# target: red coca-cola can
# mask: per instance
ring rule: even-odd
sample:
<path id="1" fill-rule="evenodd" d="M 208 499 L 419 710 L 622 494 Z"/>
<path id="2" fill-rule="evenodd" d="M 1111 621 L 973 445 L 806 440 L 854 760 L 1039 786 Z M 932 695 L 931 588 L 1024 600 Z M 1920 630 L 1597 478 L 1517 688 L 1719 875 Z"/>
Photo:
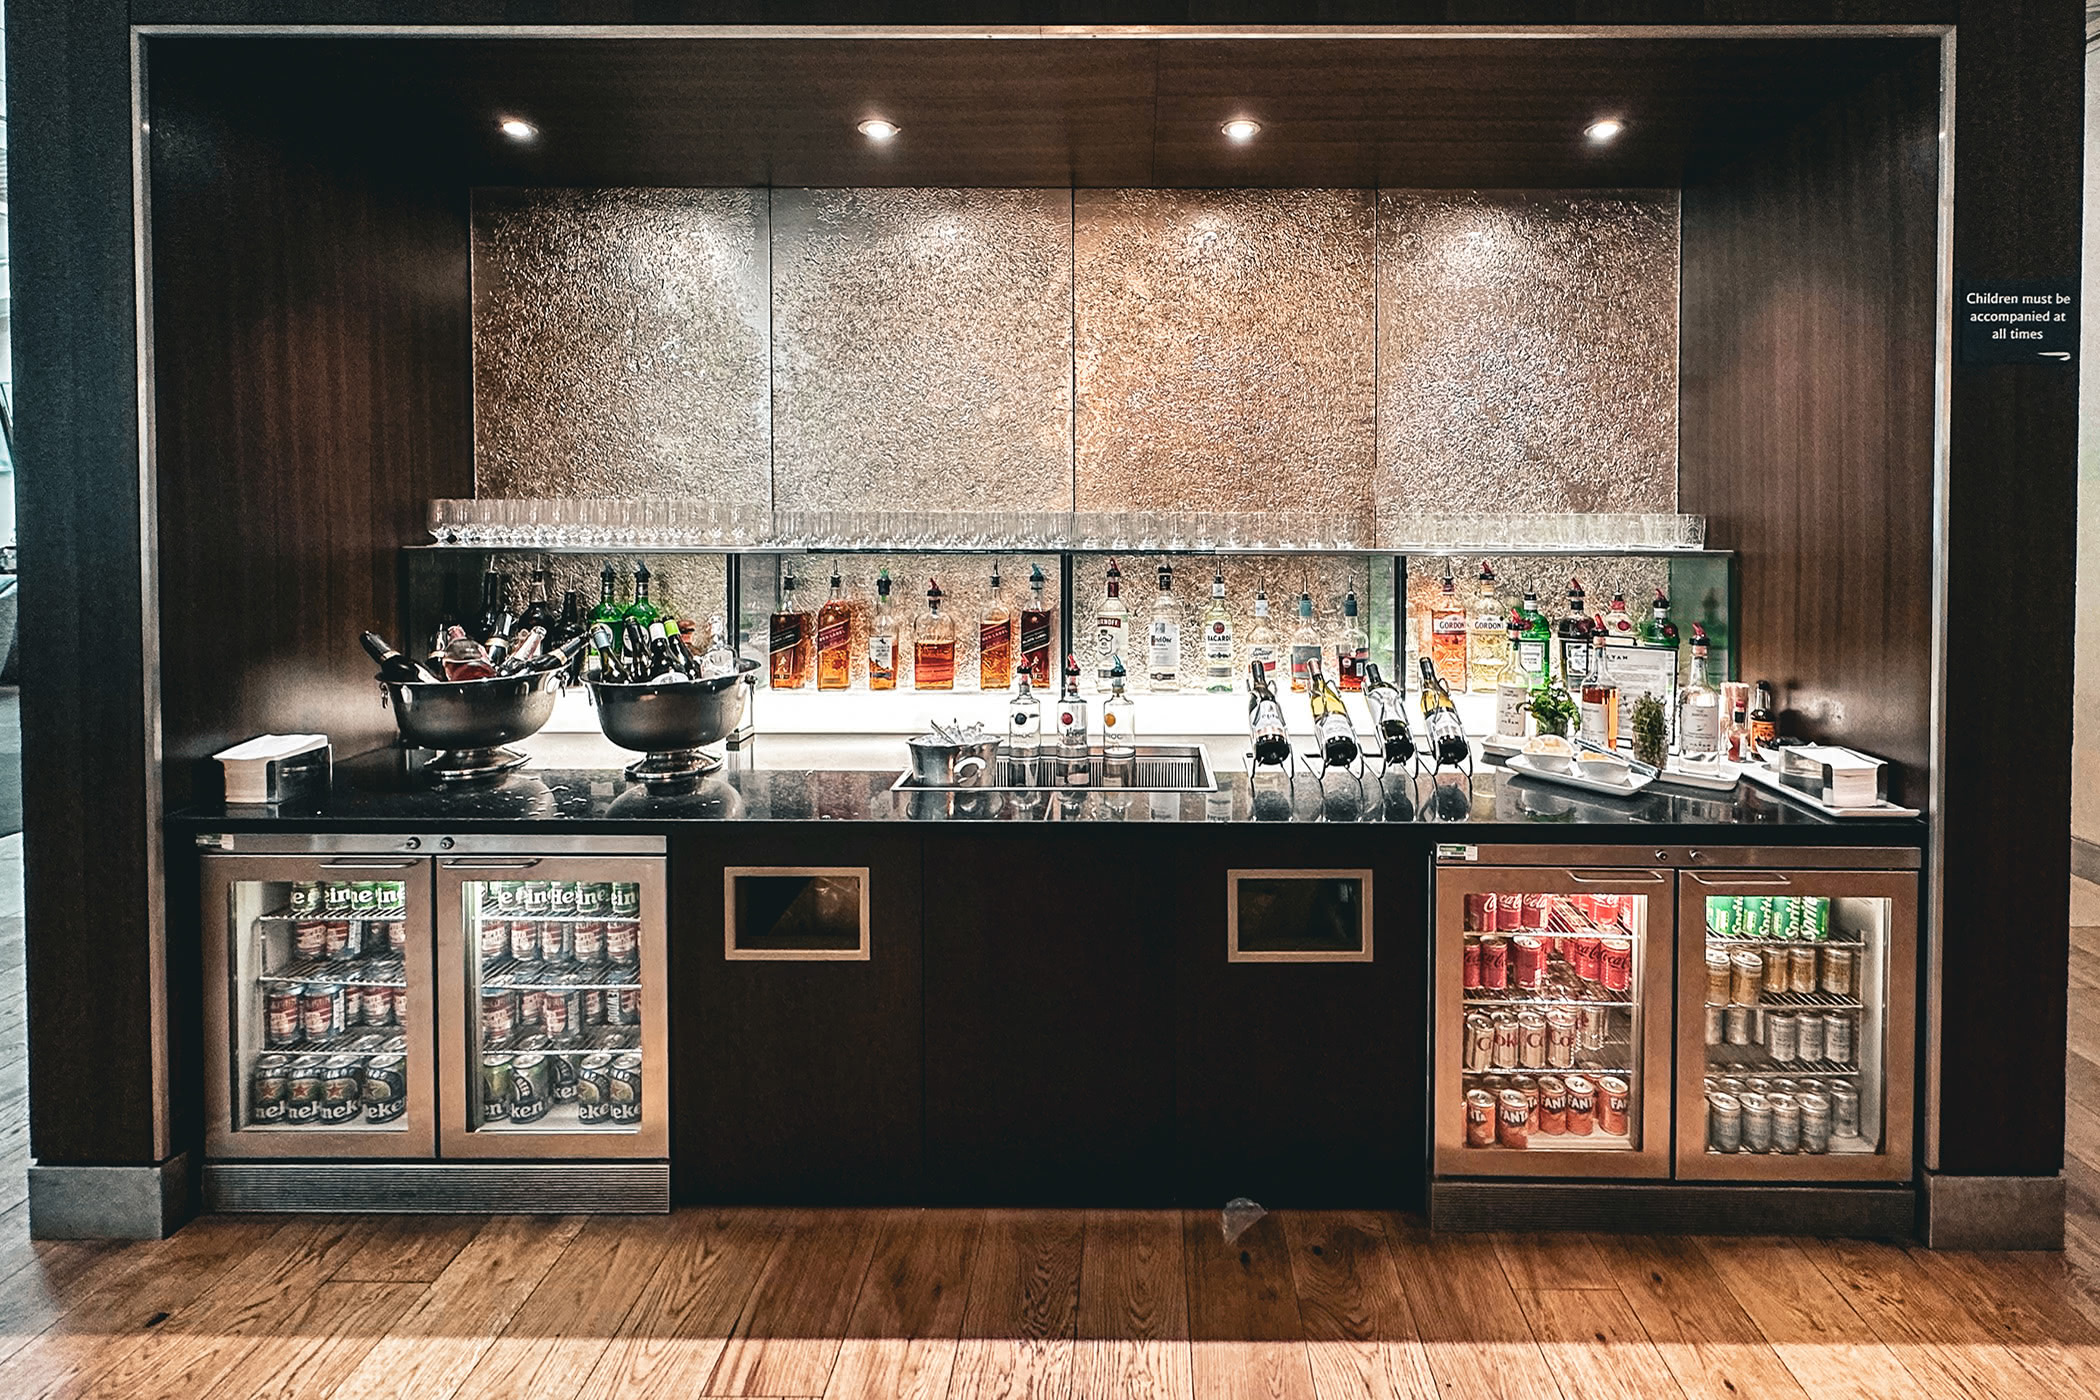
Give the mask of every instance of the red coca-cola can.
<path id="1" fill-rule="evenodd" d="M 1529 1147 L 1531 1109 L 1524 1092 L 1514 1089 L 1504 1089 L 1498 1096 L 1498 1140 L 1504 1148 L 1524 1149 Z"/>
<path id="2" fill-rule="evenodd" d="M 1474 1089 L 1464 1095 L 1465 1123 L 1465 1142 L 1468 1147 L 1480 1148 L 1492 1146 L 1497 1138 L 1497 1112 L 1495 1096 L 1483 1090 Z"/>
<path id="3" fill-rule="evenodd" d="M 1531 931 L 1544 931 L 1548 926 L 1552 898 L 1549 894 L 1538 892 L 1526 892 L 1521 897 L 1522 905 L 1521 928 Z"/>
<path id="4" fill-rule="evenodd" d="M 1564 897 L 1564 902 L 1586 921 L 1594 922 L 1596 915 L 1595 910 L 1596 896 L 1589 893 L 1579 892 Z"/>
<path id="5" fill-rule="evenodd" d="M 1596 1124 L 1596 1086 L 1587 1075 L 1571 1074 L 1565 1077 L 1566 1097 L 1566 1130 L 1569 1135 L 1586 1136 L 1593 1134 Z"/>
<path id="6" fill-rule="evenodd" d="M 1547 959 L 1545 941 L 1538 936 L 1520 933 L 1509 940 L 1513 984 L 1520 990 L 1537 991 L 1543 984 Z"/>
<path id="7" fill-rule="evenodd" d="M 1564 1079 L 1556 1075 L 1543 1075 L 1538 1080 L 1539 1102 L 1538 1131 L 1547 1135 L 1563 1135 L 1566 1131 L 1567 1092 Z"/>
<path id="8" fill-rule="evenodd" d="M 1595 934 L 1579 935 L 1571 940 L 1571 955 L 1569 960 L 1577 977 L 1586 982 L 1598 982 L 1601 978 L 1601 939 Z"/>
<path id="9" fill-rule="evenodd" d="M 1624 896 L 1612 893 L 1592 895 L 1592 922 L 1602 930 L 1617 926 L 1621 922 L 1624 909 Z"/>
<path id="10" fill-rule="evenodd" d="M 1479 940 L 1480 954 L 1480 987 L 1484 990 L 1500 992 L 1507 989 L 1510 953 L 1508 940 L 1498 937 L 1485 937 Z"/>
<path id="11" fill-rule="evenodd" d="M 1624 1136 L 1627 1132 L 1630 1091 L 1626 1080 L 1606 1075 L 1597 1080 L 1596 1115 L 1598 1127 L 1603 1133 Z"/>
<path id="12" fill-rule="evenodd" d="M 1504 892 L 1497 895 L 1495 906 L 1497 931 L 1514 931 L 1522 927 L 1522 897 L 1514 892 Z"/>
<path id="13" fill-rule="evenodd" d="M 1600 979 L 1605 990 L 1613 992 L 1624 992 L 1630 988 L 1632 969 L 1632 950 L 1631 939 L 1623 935 L 1607 935 L 1600 938 Z"/>
<path id="14" fill-rule="evenodd" d="M 1465 930 L 1469 932 L 1491 932 L 1496 930 L 1496 906 L 1497 896 L 1492 892 L 1480 893 L 1469 893 L 1464 896 Z"/>
<path id="15" fill-rule="evenodd" d="M 1482 967 L 1481 947 L 1478 940 L 1469 938 L 1465 941 L 1462 957 L 1462 986 L 1465 991 L 1477 990 L 1481 987 Z"/>

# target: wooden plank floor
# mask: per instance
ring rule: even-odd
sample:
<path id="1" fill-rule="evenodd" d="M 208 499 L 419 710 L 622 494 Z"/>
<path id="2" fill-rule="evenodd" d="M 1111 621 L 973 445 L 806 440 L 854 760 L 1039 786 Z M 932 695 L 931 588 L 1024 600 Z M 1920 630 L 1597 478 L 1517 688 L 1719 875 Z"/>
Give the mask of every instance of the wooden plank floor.
<path id="1" fill-rule="evenodd" d="M 20 1079 L 0 1080 L 5 1208 L 0 1214 L 0 1397 L 399 1397 L 404 1400 L 480 1397 L 914 1397 L 1386 1400 L 1429 1396 L 1747 1400 L 1781 1397 L 2100 1397 L 2100 889 L 2086 886 L 2074 906 L 2071 1216 L 2068 1249 L 2060 1255 L 1956 1254 L 1859 1241 L 1431 1235 L 1419 1219 L 1379 1212 L 1275 1213 L 1228 1241 L 1214 1212 L 688 1210 L 667 1218 L 222 1218 L 197 1221 L 170 1241 L 136 1244 L 30 1243 L 21 1202 Z M 12 841 L 0 841 L 0 1064 L 20 1065 L 19 905 L 8 904 Z"/>

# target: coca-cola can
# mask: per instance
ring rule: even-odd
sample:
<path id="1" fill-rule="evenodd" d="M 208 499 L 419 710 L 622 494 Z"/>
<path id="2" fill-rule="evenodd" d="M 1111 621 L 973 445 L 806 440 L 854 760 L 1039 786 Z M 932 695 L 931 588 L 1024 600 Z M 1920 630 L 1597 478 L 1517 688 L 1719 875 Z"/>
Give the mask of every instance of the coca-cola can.
<path id="1" fill-rule="evenodd" d="M 1510 954 L 1509 941 L 1500 937 L 1485 937 L 1479 940 L 1480 954 L 1480 987 L 1484 990 L 1498 992 L 1507 990 Z"/>
<path id="2" fill-rule="evenodd" d="M 1548 927 L 1552 896 L 1541 892 L 1527 892 L 1521 895 L 1522 907 L 1521 928 L 1530 931 L 1543 931 Z"/>
<path id="3" fill-rule="evenodd" d="M 1520 1032 L 1516 1016 L 1508 1012 L 1497 1012 L 1492 1016 L 1493 1037 L 1492 1060 L 1496 1068 L 1515 1068 L 1519 1062 Z"/>
<path id="4" fill-rule="evenodd" d="M 1577 1019 L 1579 1048 L 1589 1051 L 1602 1050 L 1610 1038 L 1611 1010 L 1606 1007 L 1591 1005 L 1582 1005 L 1575 1008 Z"/>
<path id="5" fill-rule="evenodd" d="M 1593 1134 L 1596 1124 L 1597 1089 L 1593 1081 L 1587 1075 L 1571 1074 L 1565 1077 L 1566 1102 L 1566 1131 L 1571 1136 L 1587 1136 Z"/>
<path id="6" fill-rule="evenodd" d="M 1601 938 L 1594 934 L 1579 934 L 1570 941 L 1571 956 L 1569 960 L 1577 977 L 1584 982 L 1594 983 L 1601 981 Z"/>
<path id="7" fill-rule="evenodd" d="M 1507 1089 L 1500 1092 L 1497 1107 L 1498 1140 L 1504 1148 L 1528 1149 L 1530 1131 L 1531 1109 L 1525 1094 L 1521 1090 Z"/>
<path id="8" fill-rule="evenodd" d="M 1566 1131 L 1566 1086 L 1563 1077 L 1549 1074 L 1540 1076 L 1538 1080 L 1539 1101 L 1538 1131 L 1548 1135 L 1563 1135 Z"/>
<path id="9" fill-rule="evenodd" d="M 1512 981 L 1519 990 L 1537 991 L 1543 983 L 1547 958 L 1544 940 L 1535 935 L 1519 933 L 1509 940 Z"/>
<path id="10" fill-rule="evenodd" d="M 1462 988 L 1468 991 L 1478 990 L 1481 986 L 1482 964 L 1481 948 L 1478 940 L 1469 938 L 1465 941 L 1462 956 Z"/>
<path id="11" fill-rule="evenodd" d="M 1468 1070 L 1485 1070 L 1492 1065 L 1494 1042 L 1494 1027 L 1491 1019 L 1486 1013 L 1472 1012 L 1465 1017 L 1464 1036 L 1463 1067 Z"/>
<path id="12" fill-rule="evenodd" d="M 1592 921 L 1600 929 L 1616 928 L 1623 923 L 1626 908 L 1624 895 L 1612 893 L 1600 893 L 1592 896 Z"/>
<path id="13" fill-rule="evenodd" d="M 1504 892 L 1496 896 L 1495 910 L 1497 931 L 1508 932 L 1519 930 L 1522 926 L 1522 900 L 1520 895 L 1512 892 Z"/>
<path id="14" fill-rule="evenodd" d="M 1496 928 L 1496 894 L 1492 892 L 1480 893 L 1468 893 L 1464 896 L 1465 930 L 1469 932 L 1493 932 Z"/>
<path id="15" fill-rule="evenodd" d="M 1632 944 L 1630 938 L 1622 935 L 1608 935 L 1600 938 L 1600 982 L 1607 992 L 1626 992 L 1630 987 L 1632 972 Z"/>
<path id="16" fill-rule="evenodd" d="M 1467 1092 L 1464 1097 L 1465 1125 L 1465 1142 L 1468 1147 L 1489 1147 L 1496 1141 L 1496 1102 L 1494 1096 L 1483 1090 L 1476 1089 Z"/>
<path id="17" fill-rule="evenodd" d="M 1556 1068 L 1572 1068 L 1578 1047 L 1579 1037 L 1576 1012 L 1567 1008 L 1554 1008 L 1545 1014 L 1547 1036 L 1546 1065 Z"/>
<path id="18" fill-rule="evenodd" d="M 1595 1103 L 1598 1129 L 1607 1134 L 1623 1136 L 1627 1134 L 1630 1092 L 1627 1082 L 1619 1077 L 1607 1075 L 1598 1078 Z"/>
<path id="19" fill-rule="evenodd" d="M 1546 1064 L 1547 1032 L 1545 1017 L 1538 1012 L 1526 1010 L 1517 1016 L 1519 1032 L 1519 1064 L 1525 1068 L 1544 1068 Z"/>

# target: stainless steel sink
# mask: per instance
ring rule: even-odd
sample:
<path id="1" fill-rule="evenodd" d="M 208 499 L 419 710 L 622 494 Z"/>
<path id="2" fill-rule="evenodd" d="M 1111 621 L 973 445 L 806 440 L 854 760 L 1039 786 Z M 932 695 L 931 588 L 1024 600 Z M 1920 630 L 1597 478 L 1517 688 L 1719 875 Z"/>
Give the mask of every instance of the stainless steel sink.
<path id="1" fill-rule="evenodd" d="M 1030 774 L 1002 748 L 997 764 L 987 771 L 987 781 L 939 786 L 917 782 L 909 767 L 900 774 L 890 790 L 900 792 L 997 792 L 1100 789 L 1137 792 L 1211 792 L 1217 788 L 1205 749 L 1199 745 L 1137 745 L 1134 759 L 1109 760 L 1098 746 L 1091 750 L 1085 782 L 1068 781 L 1053 745 L 1036 761 L 1034 774 Z"/>

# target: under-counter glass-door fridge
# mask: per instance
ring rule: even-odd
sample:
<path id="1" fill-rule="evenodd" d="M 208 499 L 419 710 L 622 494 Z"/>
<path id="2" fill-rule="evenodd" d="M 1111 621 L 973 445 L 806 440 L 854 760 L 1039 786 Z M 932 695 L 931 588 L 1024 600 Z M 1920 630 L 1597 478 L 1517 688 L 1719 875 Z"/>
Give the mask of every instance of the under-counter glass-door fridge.
<path id="1" fill-rule="evenodd" d="M 1578 849 L 1559 867 L 1494 866 L 1492 851 L 1482 847 L 1474 864 L 1439 866 L 1436 889 L 1434 1167 L 1439 1176 L 1667 1177 L 1669 1173 L 1669 1091 L 1674 881 L 1669 871 L 1586 866 Z"/>
<path id="2" fill-rule="evenodd" d="M 203 858 L 207 1151 L 215 1159 L 379 1157 L 428 1158 L 435 1148 L 430 862 L 391 855 L 213 855 Z"/>
<path id="3" fill-rule="evenodd" d="M 489 855 L 440 858 L 437 863 L 437 954 L 442 1086 L 439 1137 L 442 1156 L 474 1158 L 661 1158 L 668 1154 L 666 938 L 666 861 L 654 857 Z"/>
<path id="4" fill-rule="evenodd" d="M 1680 938 L 1676 1171 L 1679 1178 L 1762 1181 L 1903 1180 L 1912 1175 L 1912 1094 L 1918 876 L 1915 871 L 1761 870 L 1686 870 L 1678 876 Z"/>

